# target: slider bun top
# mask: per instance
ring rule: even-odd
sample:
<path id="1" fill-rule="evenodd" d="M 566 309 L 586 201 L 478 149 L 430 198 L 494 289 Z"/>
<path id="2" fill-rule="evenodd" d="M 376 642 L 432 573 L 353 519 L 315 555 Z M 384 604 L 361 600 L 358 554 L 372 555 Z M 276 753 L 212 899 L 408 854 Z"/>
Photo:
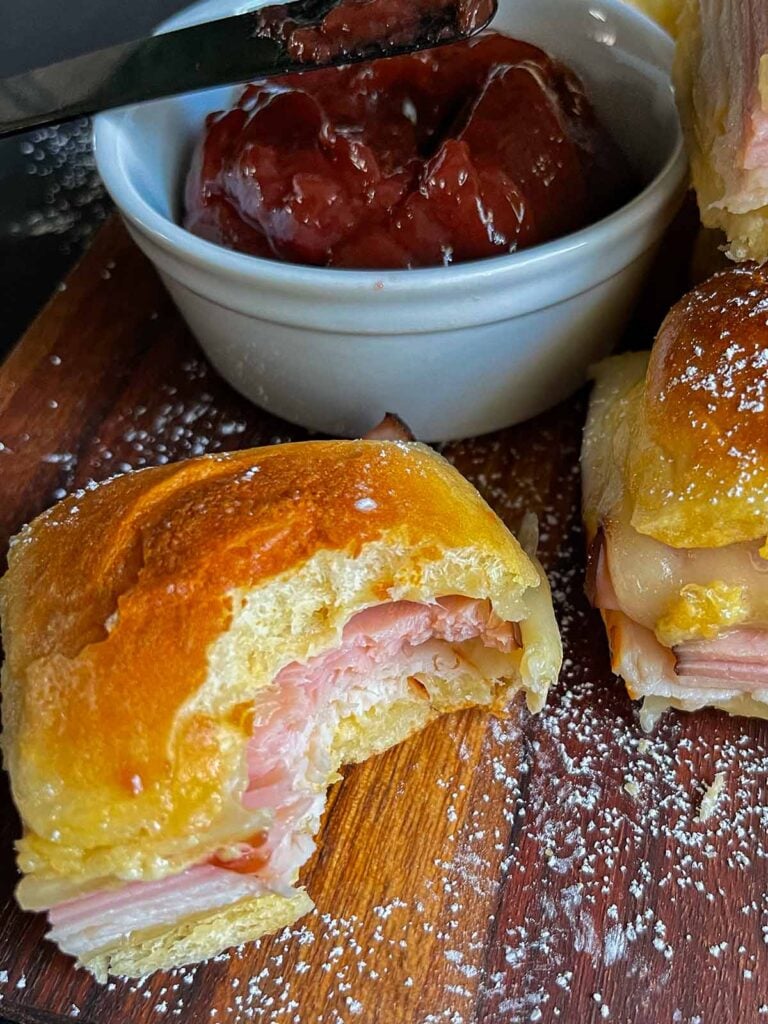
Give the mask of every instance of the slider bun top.
<path id="1" fill-rule="evenodd" d="M 734 266 L 697 286 L 671 310 L 661 327 L 650 357 L 645 381 L 629 402 L 634 408 L 632 434 L 627 451 L 626 481 L 632 505 L 632 525 L 638 530 L 674 547 L 716 547 L 765 537 L 768 532 L 768 270 Z"/>
<path id="2" fill-rule="evenodd" d="M 362 608 L 392 599 L 426 600 L 451 593 L 491 600 L 502 619 L 522 620 L 549 594 L 538 569 L 476 491 L 446 461 L 422 445 L 386 441 L 326 441 L 282 445 L 208 457 L 128 474 L 62 501 L 15 537 L 0 595 L 6 662 L 3 669 L 4 755 L 26 834 L 19 846 L 21 869 L 53 884 L 19 892 L 30 906 L 62 898 L 55 879 L 79 880 L 87 890 L 99 879 L 161 877 L 207 857 L 227 839 L 258 829 L 264 811 L 244 811 L 240 797 L 245 783 L 243 747 L 250 734 L 249 703 L 286 663 L 302 660 L 338 644 L 345 621 Z M 550 602 L 545 636 L 530 639 L 521 669 L 524 684 L 538 689 L 531 702 L 539 707 L 548 684 L 558 673 L 560 648 Z"/>

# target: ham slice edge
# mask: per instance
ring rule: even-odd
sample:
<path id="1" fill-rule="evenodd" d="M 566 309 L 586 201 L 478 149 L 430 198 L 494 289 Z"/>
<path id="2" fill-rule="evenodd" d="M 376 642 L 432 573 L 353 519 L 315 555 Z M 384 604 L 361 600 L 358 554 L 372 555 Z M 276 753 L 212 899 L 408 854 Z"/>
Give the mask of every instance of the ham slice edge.
<path id="1" fill-rule="evenodd" d="M 332 763 L 330 748 L 337 726 L 346 713 L 363 714 L 380 703 L 414 696 L 408 681 L 421 672 L 450 677 L 454 671 L 481 674 L 461 646 L 480 640 L 485 647 L 510 656 L 522 647 L 518 624 L 500 620 L 488 601 L 453 595 L 426 604 L 404 601 L 381 604 L 358 612 L 345 626 L 340 646 L 305 662 L 286 665 L 256 701 L 253 734 L 246 751 L 249 781 L 242 800 L 246 807 L 273 810 L 272 826 L 258 841 L 254 868 L 242 871 L 255 851 L 245 842 L 227 864 L 216 858 L 160 880 L 129 883 L 115 889 L 97 891 L 49 908 L 50 936 L 64 951 L 83 958 L 133 932 L 167 924 L 232 903 L 248 895 L 257 896 L 270 891 L 289 896 L 300 867 L 311 855 L 325 802 L 328 779 L 337 766 Z"/>

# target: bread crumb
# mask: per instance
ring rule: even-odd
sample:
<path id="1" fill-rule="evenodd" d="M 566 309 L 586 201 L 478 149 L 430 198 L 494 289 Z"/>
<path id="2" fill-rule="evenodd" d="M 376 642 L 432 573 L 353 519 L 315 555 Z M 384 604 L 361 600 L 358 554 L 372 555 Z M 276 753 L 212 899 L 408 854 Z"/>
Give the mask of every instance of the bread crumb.
<path id="1" fill-rule="evenodd" d="M 726 777 L 724 772 L 718 772 L 715 776 L 713 781 L 707 788 L 702 798 L 696 821 L 703 822 L 707 820 L 714 812 L 725 787 L 725 781 Z"/>

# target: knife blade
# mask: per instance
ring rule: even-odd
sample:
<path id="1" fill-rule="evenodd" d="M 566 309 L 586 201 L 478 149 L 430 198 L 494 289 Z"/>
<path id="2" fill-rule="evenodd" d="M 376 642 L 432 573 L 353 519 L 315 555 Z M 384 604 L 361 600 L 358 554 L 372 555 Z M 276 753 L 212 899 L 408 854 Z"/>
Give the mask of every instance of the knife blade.
<path id="1" fill-rule="evenodd" d="M 483 3 L 482 17 L 468 20 L 462 6 L 463 0 L 450 4 L 437 3 L 433 16 L 421 18 L 415 26 L 412 38 L 404 41 L 401 31 L 395 43 L 368 40 L 315 60 L 296 51 L 286 34 L 265 29 L 266 8 L 112 46 L 0 80 L 0 137 L 117 107 L 253 79 L 401 54 L 464 38 L 484 28 L 495 11 L 495 3 Z M 323 19 L 340 0 L 300 0 L 278 8 L 288 23 L 303 27 L 322 26 Z"/>

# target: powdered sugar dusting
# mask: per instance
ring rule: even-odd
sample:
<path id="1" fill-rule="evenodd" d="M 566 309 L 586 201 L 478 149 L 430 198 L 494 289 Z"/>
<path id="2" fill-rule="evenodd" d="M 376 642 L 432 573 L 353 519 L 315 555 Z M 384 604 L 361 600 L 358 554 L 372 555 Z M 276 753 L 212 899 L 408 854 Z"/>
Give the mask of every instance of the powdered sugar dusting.
<path id="1" fill-rule="evenodd" d="M 646 401 L 652 438 L 665 450 L 669 436 L 675 436 L 690 453 L 687 462 L 667 465 L 659 452 L 658 478 L 673 484 L 668 496 L 660 493 L 657 500 L 678 502 L 701 501 L 716 506 L 733 499 L 753 504 L 757 523 L 764 523 L 768 488 L 765 465 L 768 452 L 768 432 L 765 428 L 768 415 L 768 280 L 762 268 L 732 267 L 701 284 L 681 300 L 662 329 L 650 362 L 649 377 L 651 385 Z"/>
<path id="2" fill-rule="evenodd" d="M 200 965 L 134 982 L 116 979 L 103 989 L 89 988 L 86 1009 L 80 974 L 59 974 L 71 1016 L 99 1022 L 111 1019 L 324 1024 L 405 1020 L 419 1024 L 456 1024 L 571 1021 L 570 1008 L 579 1005 L 579 1022 L 731 1021 L 737 1000 L 743 1023 L 768 1015 L 763 979 L 768 971 L 768 898 L 765 893 L 768 750 L 763 724 L 711 714 L 666 717 L 651 737 L 645 736 L 621 686 L 610 678 L 601 624 L 582 599 L 583 555 L 577 512 L 579 411 L 465 445 L 448 446 L 445 453 L 472 479 L 508 524 L 516 529 L 527 510 L 538 515 L 541 549 L 564 636 L 565 662 L 560 685 L 538 718 L 516 705 L 506 720 L 471 711 L 434 724 L 423 737 L 351 771 L 332 796 L 318 855 L 303 876 L 318 908 L 291 929 Z M 51 451 L 45 465 L 62 473 L 62 489 L 195 453 L 302 436 L 284 426 L 262 420 L 221 386 L 199 357 L 186 355 L 172 374 L 159 374 L 157 393 L 140 400 L 128 393 L 86 451 Z M 45 1001 L 43 976 L 3 963 L 0 997 Z M 707 787 L 722 776 L 723 791 L 707 816 L 700 814 Z M 739 976 L 738 992 L 718 980 Z"/>
<path id="3" fill-rule="evenodd" d="M 27 174 L 46 180 L 42 201 L 38 209 L 24 211 L 23 217 L 10 225 L 11 234 L 25 237 L 47 235 L 59 235 L 63 251 L 67 251 L 81 243 L 91 235 L 95 225 L 106 217 L 108 208 L 103 186 L 95 166 L 91 144 L 91 124 L 86 118 L 59 126 L 42 128 L 29 133 L 19 145 L 26 162 Z"/>

